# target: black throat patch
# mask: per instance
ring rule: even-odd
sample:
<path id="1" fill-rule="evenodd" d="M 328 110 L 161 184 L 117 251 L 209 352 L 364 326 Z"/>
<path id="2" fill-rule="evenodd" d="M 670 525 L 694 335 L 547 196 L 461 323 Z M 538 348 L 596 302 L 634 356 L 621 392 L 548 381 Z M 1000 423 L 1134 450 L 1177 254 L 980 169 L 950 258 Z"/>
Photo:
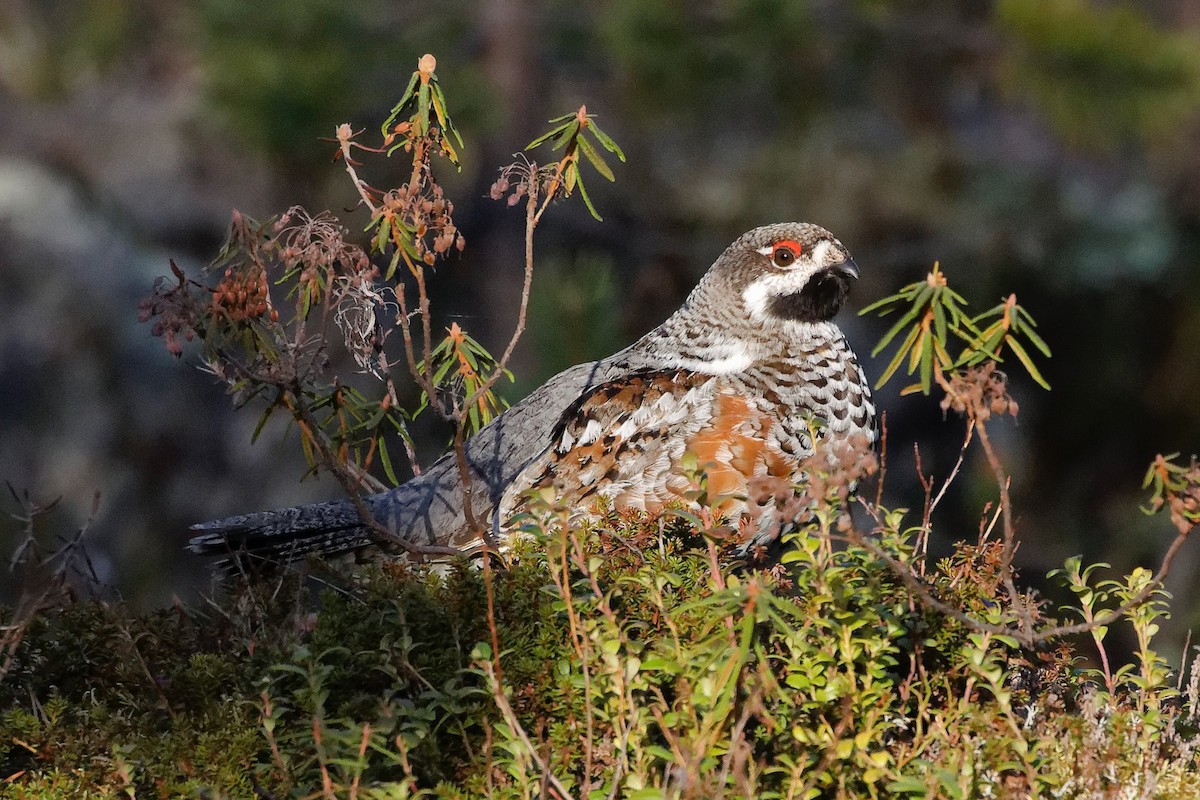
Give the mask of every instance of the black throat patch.
<path id="1" fill-rule="evenodd" d="M 833 318 L 843 305 L 849 290 L 849 281 L 844 275 L 832 270 L 825 270 L 814 275 L 807 283 L 801 291 L 785 295 L 775 296 L 770 301 L 768 311 L 774 316 L 795 321 L 812 323 L 827 321 Z"/>

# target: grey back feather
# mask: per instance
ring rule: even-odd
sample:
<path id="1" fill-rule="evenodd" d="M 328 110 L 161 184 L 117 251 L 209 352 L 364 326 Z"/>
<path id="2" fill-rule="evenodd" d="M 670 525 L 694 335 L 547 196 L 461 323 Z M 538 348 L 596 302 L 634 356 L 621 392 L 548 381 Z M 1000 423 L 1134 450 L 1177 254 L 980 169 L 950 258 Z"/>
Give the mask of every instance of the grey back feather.
<path id="1" fill-rule="evenodd" d="M 497 530 L 501 522 L 495 514 L 504 490 L 528 464 L 550 447 L 550 436 L 565 410 L 584 393 L 627 372 L 631 367 L 628 350 L 604 360 L 577 365 L 561 372 L 486 426 L 467 442 L 466 453 L 473 482 L 472 493 L 476 520 Z M 353 502 L 344 500 L 236 516 L 195 525 L 189 549 L 201 555 L 223 555 L 232 562 L 248 558 L 262 562 L 285 562 L 313 554 L 328 556 L 379 543 L 362 523 Z M 396 536 L 412 544 L 465 547 L 471 543 L 458 464 L 453 451 L 408 482 L 390 491 L 363 498 L 375 519 Z"/>

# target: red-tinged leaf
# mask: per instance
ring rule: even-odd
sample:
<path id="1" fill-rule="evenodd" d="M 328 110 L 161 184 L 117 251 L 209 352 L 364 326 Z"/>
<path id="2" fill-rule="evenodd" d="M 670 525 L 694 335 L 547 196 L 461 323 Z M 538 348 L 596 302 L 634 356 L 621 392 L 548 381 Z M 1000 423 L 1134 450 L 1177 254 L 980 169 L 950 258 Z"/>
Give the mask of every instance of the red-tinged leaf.
<path id="1" fill-rule="evenodd" d="M 565 192 L 568 196 L 573 192 L 578 179 L 578 170 L 576 162 L 572 161 L 567 164 L 563 172 L 563 177 Z"/>
<path id="2" fill-rule="evenodd" d="M 439 87 L 435 84 L 432 84 L 430 92 L 430 97 L 435 116 L 442 128 L 444 134 L 449 130 L 450 126 L 444 104 L 444 99 Z"/>
<path id="3" fill-rule="evenodd" d="M 953 368 L 953 360 L 941 342 L 936 339 L 935 338 L 934 342 L 936 356 L 941 369 L 946 370 Z"/>
<path id="4" fill-rule="evenodd" d="M 929 337 L 929 331 L 923 327 L 914 328 L 918 331 L 918 336 L 909 354 L 908 374 L 913 374 L 916 370 Z"/>

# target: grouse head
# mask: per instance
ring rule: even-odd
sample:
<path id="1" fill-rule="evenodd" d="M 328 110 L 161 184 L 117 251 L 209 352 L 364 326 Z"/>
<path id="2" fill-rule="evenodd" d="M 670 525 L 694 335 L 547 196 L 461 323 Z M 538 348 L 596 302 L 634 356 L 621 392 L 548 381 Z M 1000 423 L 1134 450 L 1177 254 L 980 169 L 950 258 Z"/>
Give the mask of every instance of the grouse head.
<path id="1" fill-rule="evenodd" d="M 826 230 L 814 224 L 791 222 L 760 227 L 743 234 L 720 255 L 677 312 L 629 348 L 629 352 L 641 354 L 653 363 L 713 374 L 737 373 L 763 358 L 772 358 L 794 349 L 797 342 L 833 336 L 837 331 L 828 324 L 846 300 L 850 280 L 858 276 L 857 266 L 843 245 Z"/>
<path id="2" fill-rule="evenodd" d="M 858 277 L 858 268 L 845 247 L 825 229 L 809 223 L 781 223 L 755 229 L 743 235 L 730 246 L 714 266 L 714 277 L 739 296 L 746 316 L 754 323 L 767 327 L 786 322 L 815 323 L 828 321 L 841 309 L 849 290 L 850 280 Z"/>

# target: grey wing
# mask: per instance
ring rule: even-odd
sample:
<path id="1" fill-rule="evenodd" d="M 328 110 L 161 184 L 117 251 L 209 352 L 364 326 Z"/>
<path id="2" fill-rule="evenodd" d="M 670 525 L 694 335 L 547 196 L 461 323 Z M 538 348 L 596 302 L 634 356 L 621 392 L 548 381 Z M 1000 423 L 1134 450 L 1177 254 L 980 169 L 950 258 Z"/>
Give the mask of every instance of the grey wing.
<path id="1" fill-rule="evenodd" d="M 629 369 L 627 364 L 614 358 L 578 365 L 559 373 L 470 438 L 466 447 L 472 485 L 475 520 L 498 529 L 497 508 L 505 489 L 530 462 L 542 455 L 552 443 L 552 432 L 570 405 L 593 387 Z M 352 501 L 344 500 L 237 516 L 194 525 L 189 550 L 202 555 L 219 555 L 235 560 L 281 563 L 302 558 L 309 554 L 332 555 L 378 543 L 362 523 Z M 409 543 L 469 549 L 479 544 L 466 520 L 459 466 L 450 452 L 417 477 L 392 490 L 364 498 L 365 504 L 379 523 L 396 536 Z"/>

